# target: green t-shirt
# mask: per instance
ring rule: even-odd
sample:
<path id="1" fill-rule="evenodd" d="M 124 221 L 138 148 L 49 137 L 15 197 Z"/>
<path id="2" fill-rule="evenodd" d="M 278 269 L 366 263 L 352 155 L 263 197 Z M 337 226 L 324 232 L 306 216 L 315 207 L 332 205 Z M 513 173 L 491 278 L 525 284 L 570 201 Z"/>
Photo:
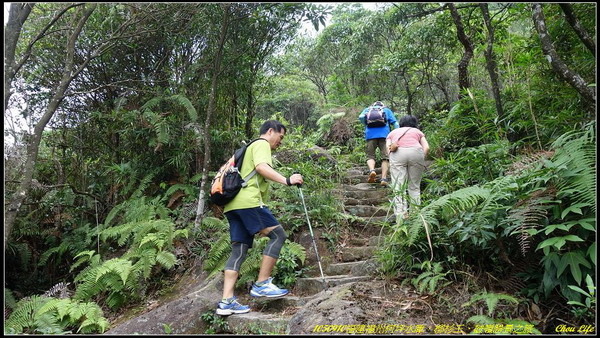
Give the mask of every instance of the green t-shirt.
<path id="1" fill-rule="evenodd" d="M 264 205 L 268 198 L 268 192 L 269 184 L 264 177 L 257 173 L 249 181 L 246 187 L 242 188 L 232 201 L 225 205 L 224 212 L 234 210 L 258 207 Z M 258 140 L 250 145 L 246 151 L 240 173 L 242 177 L 246 177 L 255 169 L 258 164 L 265 163 L 272 167 L 271 146 L 266 140 Z"/>

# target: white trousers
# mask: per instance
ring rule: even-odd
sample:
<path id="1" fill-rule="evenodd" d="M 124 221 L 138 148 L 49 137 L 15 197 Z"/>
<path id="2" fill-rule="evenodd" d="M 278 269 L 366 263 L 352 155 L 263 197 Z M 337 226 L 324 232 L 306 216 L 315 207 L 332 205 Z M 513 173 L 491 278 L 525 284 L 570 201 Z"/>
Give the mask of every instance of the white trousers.
<path id="1" fill-rule="evenodd" d="M 404 216 L 410 205 L 416 206 L 420 205 L 420 185 L 423 173 L 425 168 L 424 153 L 423 149 L 419 147 L 411 148 L 398 148 L 396 151 L 389 154 L 389 158 L 391 178 L 391 182 L 394 193 L 394 197 L 393 201 L 394 207 L 395 216 Z"/>

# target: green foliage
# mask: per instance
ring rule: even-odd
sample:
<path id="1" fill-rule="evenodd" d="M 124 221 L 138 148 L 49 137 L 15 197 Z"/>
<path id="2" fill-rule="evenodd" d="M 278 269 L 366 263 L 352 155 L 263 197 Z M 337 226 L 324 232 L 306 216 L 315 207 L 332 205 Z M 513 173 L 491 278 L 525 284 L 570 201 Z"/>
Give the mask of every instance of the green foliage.
<path id="1" fill-rule="evenodd" d="M 481 184 L 491 181 L 502 175 L 510 164 L 512 159 L 509 154 L 511 147 L 509 143 L 505 141 L 498 141 L 498 142 L 460 149 L 456 152 L 447 154 L 444 158 L 435 159 L 428 174 L 430 178 L 426 178 L 428 184 L 425 193 L 427 193 L 439 195 L 449 193 L 461 188 L 472 185 Z"/>
<path id="2" fill-rule="evenodd" d="M 512 304 L 516 305 L 520 302 L 518 299 L 512 296 L 506 294 L 490 293 L 484 290 L 484 292 L 473 295 L 468 302 L 461 305 L 464 307 L 471 306 L 476 303 L 482 300 L 485 301 L 487 308 L 487 312 L 488 316 L 493 316 L 497 308 L 499 301 L 505 301 Z"/>
<path id="3" fill-rule="evenodd" d="M 13 293 L 10 289 L 4 288 L 4 296 L 5 308 L 12 309 L 13 309 L 16 307 L 16 303 L 17 303 L 14 297 Z"/>
<path id="4" fill-rule="evenodd" d="M 84 263 L 90 264 L 76 276 L 75 281 L 79 282 L 75 295 L 76 299 L 87 300 L 103 293 L 107 293 L 106 304 L 112 308 L 121 307 L 127 300 L 136 299 L 142 296 L 146 285 L 141 281 L 147 281 L 159 267 L 170 269 L 177 263 L 177 258 L 172 252 L 174 241 L 181 237 L 188 237 L 188 229 L 176 230 L 173 222 L 168 219 L 151 219 L 157 216 L 155 207 L 144 203 L 145 198 L 139 200 L 131 200 L 123 203 L 127 205 L 135 205 L 140 207 L 128 210 L 123 217 L 128 223 L 106 228 L 100 234 L 100 238 L 104 243 L 116 239 L 118 246 L 126 246 L 128 250 L 120 257 L 103 261 L 100 255 L 92 251 L 84 251 L 74 258 L 79 258 L 71 268 L 75 269 Z"/>
<path id="5" fill-rule="evenodd" d="M 280 283 L 283 288 L 288 288 L 294 286 L 298 278 L 304 278 L 307 267 L 303 268 L 306 257 L 305 249 L 300 244 L 286 240 L 285 246 L 283 246 L 276 264 L 276 268 L 273 277 Z"/>
<path id="6" fill-rule="evenodd" d="M 433 233 L 434 242 L 433 251 L 435 255 L 459 257 L 463 262 L 475 259 L 486 266 L 500 264 L 499 259 L 519 260 L 522 256 L 533 255 L 539 260 L 541 275 L 531 271 L 523 275 L 538 284 L 533 295 L 536 300 L 541 295 L 549 298 L 551 291 L 559 291 L 568 301 L 581 303 L 581 294 L 568 285 L 580 286 L 585 275 L 593 276 L 596 250 L 595 237 L 596 232 L 594 191 L 595 181 L 594 125 L 590 124 L 584 130 L 567 133 L 554 144 L 554 153 L 551 157 L 539 156 L 518 164 L 519 170 L 482 184 L 459 189 L 427 203 L 423 208 L 409 218 L 391 226 L 392 231 L 379 257 L 383 260 L 384 274 L 394 274 L 394 269 L 411 266 L 415 260 L 424 260 L 430 253 L 424 243 L 424 227 L 428 226 Z M 423 282 L 428 275 L 418 281 Z"/>
<path id="7" fill-rule="evenodd" d="M 199 317 L 210 326 L 205 330 L 205 334 L 213 334 L 220 333 L 229 329 L 228 321 L 222 317 L 218 315 L 213 311 L 208 311 L 204 313 Z"/>
<path id="8" fill-rule="evenodd" d="M 572 309 L 572 311 L 578 318 L 582 318 L 591 319 L 595 316 L 596 310 L 596 301 L 595 292 L 596 288 L 593 280 L 589 274 L 585 278 L 587 291 L 585 291 L 581 288 L 577 286 L 571 285 L 567 286 L 571 289 L 579 293 L 585 297 L 584 303 L 576 301 L 570 301 L 566 304 L 578 306 L 577 308 Z"/>
<path id="9" fill-rule="evenodd" d="M 417 268 L 424 271 L 420 275 L 413 279 L 412 278 L 412 283 L 418 291 L 419 293 L 433 295 L 438 291 L 451 283 L 451 282 L 446 279 L 446 277 L 451 271 L 442 272 L 443 270 L 441 263 L 437 262 L 433 263 L 429 261 L 426 261 L 421 264 L 417 264 L 412 267 Z"/>
<path id="10" fill-rule="evenodd" d="M 478 315 L 472 316 L 467 319 L 468 323 L 480 324 L 481 326 L 475 328 L 472 334 L 485 333 L 479 330 L 487 325 L 491 325 L 502 324 L 502 331 L 494 332 L 495 334 L 542 334 L 539 330 L 535 329 L 534 325 L 526 321 L 510 318 L 510 313 L 515 311 L 503 311 L 499 319 L 496 313 L 500 305 L 500 301 L 506 302 L 508 306 L 512 305 L 516 308 L 520 301 L 520 300 L 512 296 L 506 294 L 490 293 L 484 290 L 484 291 L 471 296 L 470 300 L 462 305 L 462 307 L 472 307 L 481 301 L 485 302 L 487 309 L 487 315 Z M 505 331 L 507 330 L 511 330 L 514 326 L 514 331 Z"/>
<path id="11" fill-rule="evenodd" d="M 17 303 L 15 309 L 5 323 L 5 334 L 30 334 L 34 333 L 51 334 L 62 334 L 71 333 L 70 329 L 76 329 L 76 333 L 102 333 L 109 327 L 109 322 L 103 316 L 103 311 L 96 303 L 90 302 L 82 302 L 67 298 L 59 299 L 48 297 L 32 296 L 21 300 Z"/>

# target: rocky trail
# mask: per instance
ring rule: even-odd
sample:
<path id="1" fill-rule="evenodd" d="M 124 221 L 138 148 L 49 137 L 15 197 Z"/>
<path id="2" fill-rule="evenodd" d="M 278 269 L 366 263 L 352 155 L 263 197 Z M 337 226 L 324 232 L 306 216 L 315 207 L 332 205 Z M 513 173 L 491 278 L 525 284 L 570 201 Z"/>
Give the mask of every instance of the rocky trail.
<path id="1" fill-rule="evenodd" d="M 222 317 L 215 314 L 212 318 L 221 318 L 217 333 L 249 334 L 384 333 L 408 333 L 408 328 L 414 329 L 425 325 L 424 313 L 432 314 L 421 298 L 410 290 L 374 277 L 377 266 L 374 253 L 383 239 L 381 223 L 393 219 L 393 213 L 389 208 L 390 187 L 380 186 L 379 182 L 372 184 L 367 183 L 366 167 L 348 169 L 338 190 L 332 192 L 344 199 L 345 212 L 352 216 L 349 231 L 339 244 L 334 255 L 327 250 L 326 241 L 318 228 L 314 229 L 325 277 L 321 277 L 309 232 L 304 233 L 297 241 L 306 248 L 307 254 L 305 265 L 315 267 L 307 278 L 300 278 L 287 297 L 271 300 L 255 299 L 246 292 L 236 292 L 241 304 L 251 305 L 252 312 Z M 223 279 L 221 274 L 209 280 L 205 280 L 202 271 L 189 274 L 181 280 L 179 289 L 170 300 L 158 301 L 153 309 L 128 320 L 121 319 L 119 324 L 114 324 L 108 334 L 163 334 L 167 332 L 178 334 L 204 334 L 211 324 L 201 318 L 204 313 L 214 312 L 217 300 L 221 297 Z M 409 308 L 416 316 L 408 315 Z"/>

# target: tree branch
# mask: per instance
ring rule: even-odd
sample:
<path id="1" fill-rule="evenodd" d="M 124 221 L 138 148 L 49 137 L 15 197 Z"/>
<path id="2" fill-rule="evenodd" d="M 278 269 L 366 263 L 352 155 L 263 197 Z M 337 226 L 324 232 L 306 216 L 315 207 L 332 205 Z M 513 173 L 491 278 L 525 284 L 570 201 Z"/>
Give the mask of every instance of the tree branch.
<path id="1" fill-rule="evenodd" d="M 573 11 L 572 5 L 567 3 L 561 3 L 559 4 L 565 15 L 567 21 L 584 44 L 593 55 L 595 58 L 596 54 L 596 48 L 595 43 L 588 33 L 586 29 L 584 28 L 576 17 Z"/>

